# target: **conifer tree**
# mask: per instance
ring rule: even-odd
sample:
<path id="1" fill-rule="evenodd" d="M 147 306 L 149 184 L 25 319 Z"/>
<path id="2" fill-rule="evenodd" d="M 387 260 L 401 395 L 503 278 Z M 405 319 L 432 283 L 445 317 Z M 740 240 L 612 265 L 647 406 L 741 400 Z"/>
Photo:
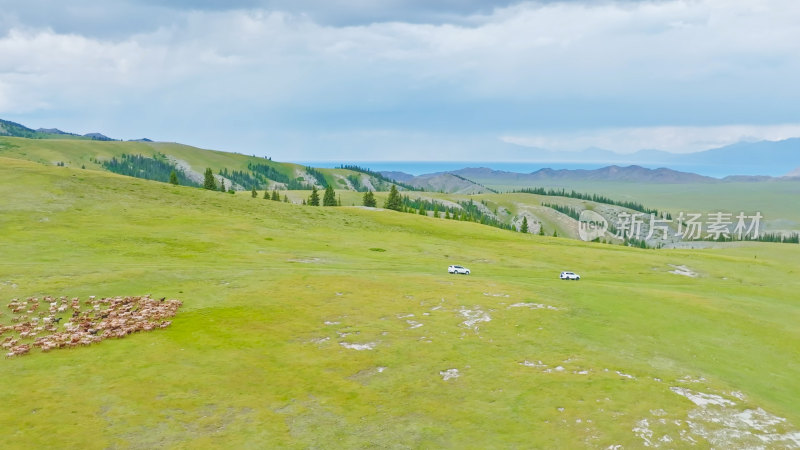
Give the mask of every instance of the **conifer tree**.
<path id="1" fill-rule="evenodd" d="M 258 194 L 256 190 L 255 186 L 253 186 L 251 192 L 252 199 L 253 198 L 257 198 Z"/>
<path id="2" fill-rule="evenodd" d="M 224 179 L 222 180 L 220 180 L 220 185 L 219 190 L 222 192 L 226 192 L 225 183 Z"/>
<path id="3" fill-rule="evenodd" d="M 451 219 L 451 217 L 448 210 L 446 210 L 445 213 L 445 219 Z"/>
<path id="4" fill-rule="evenodd" d="M 319 194 L 317 189 L 316 186 L 312 186 L 312 193 L 311 193 L 308 201 L 308 205 L 315 206 L 319 206 L 320 202 Z"/>
<path id="5" fill-rule="evenodd" d="M 270 199 L 269 190 L 265 188 L 264 194 L 263 195 L 263 199 Z"/>
<path id="6" fill-rule="evenodd" d="M 206 168 L 204 176 L 204 183 L 203 188 L 210 190 L 216 190 L 217 188 L 215 179 L 211 168 Z"/>
<path id="7" fill-rule="evenodd" d="M 335 193 L 332 185 L 328 185 L 325 190 L 323 198 L 323 206 L 335 206 L 337 205 Z"/>
<path id="8" fill-rule="evenodd" d="M 363 206 L 370 207 L 376 207 L 377 203 L 373 192 L 372 191 L 368 191 L 366 192 L 365 192 L 362 200 Z"/>
<path id="9" fill-rule="evenodd" d="M 393 210 L 400 211 L 402 207 L 401 197 L 395 185 L 392 185 L 389 195 L 384 205 L 384 208 Z"/>
<path id="10" fill-rule="evenodd" d="M 271 200 L 276 201 L 280 201 L 280 196 L 278 192 L 277 188 L 275 188 L 272 193 Z"/>
<path id="11" fill-rule="evenodd" d="M 178 185 L 179 183 L 178 179 L 177 174 L 174 169 L 170 172 L 169 183 L 170 183 L 174 185 Z"/>
<path id="12" fill-rule="evenodd" d="M 528 223 L 526 215 L 525 217 L 524 215 L 523 220 L 520 228 L 520 232 L 523 233 L 528 233 Z"/>
<path id="13" fill-rule="evenodd" d="M 288 195 L 285 194 L 283 200 L 285 203 L 289 203 Z"/>

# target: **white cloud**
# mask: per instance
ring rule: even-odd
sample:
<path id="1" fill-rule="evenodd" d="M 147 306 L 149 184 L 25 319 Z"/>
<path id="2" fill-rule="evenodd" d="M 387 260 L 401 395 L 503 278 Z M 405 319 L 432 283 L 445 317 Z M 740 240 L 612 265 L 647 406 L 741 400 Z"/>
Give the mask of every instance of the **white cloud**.
<path id="1" fill-rule="evenodd" d="M 314 146 L 324 133 L 393 129 L 393 133 L 444 134 L 479 133 L 510 136 L 506 141 L 530 145 L 540 141 L 553 147 L 666 148 L 683 151 L 707 143 L 727 142 L 734 136 L 774 136 L 797 129 L 792 126 L 726 125 L 741 123 L 773 124 L 800 122 L 800 89 L 795 78 L 800 69 L 800 3 L 793 0 L 668 0 L 639 2 L 527 2 L 439 25 L 397 22 L 342 26 L 319 24 L 306 15 L 264 10 L 172 11 L 170 22 L 152 30 L 110 38 L 91 37 L 88 33 L 64 33 L 15 22 L 0 43 L 0 116 L 46 117 L 60 122 L 41 125 L 57 126 L 69 119 L 102 124 L 104 129 L 133 137 L 154 133 L 166 139 L 183 140 L 202 132 L 200 119 L 217 124 L 216 138 L 205 146 L 227 143 L 230 150 L 247 150 L 263 140 L 263 128 L 278 128 L 317 136 L 304 144 L 301 138 L 292 141 L 293 147 Z M 557 135 L 547 129 L 602 130 Z M 325 151 L 333 152 L 348 145 L 341 141 Z"/>
<path id="2" fill-rule="evenodd" d="M 764 140 L 777 141 L 800 136 L 800 124 L 783 124 L 781 125 L 735 125 L 698 127 L 694 126 L 670 126 L 584 130 L 565 133 L 556 133 L 522 136 L 507 135 L 500 138 L 502 142 L 526 147 L 539 148 L 560 151 L 578 151 L 593 147 L 608 149 L 621 153 L 631 153 L 644 149 L 651 149 L 682 153 L 688 153 L 721 147 L 743 141 L 759 141 Z"/>

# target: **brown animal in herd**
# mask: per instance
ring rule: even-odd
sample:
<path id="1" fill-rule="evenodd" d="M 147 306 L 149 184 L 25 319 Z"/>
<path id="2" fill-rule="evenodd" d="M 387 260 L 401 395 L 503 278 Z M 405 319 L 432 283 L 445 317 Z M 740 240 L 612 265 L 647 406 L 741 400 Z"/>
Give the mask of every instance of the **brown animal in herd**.
<path id="1" fill-rule="evenodd" d="M 11 320 L 14 325 L 0 326 L 0 335 L 16 332 L 17 336 L 7 336 L 0 344 L 3 349 L 9 350 L 5 357 L 11 358 L 29 353 L 32 346 L 40 348 L 43 353 L 54 349 L 90 345 L 109 338 L 121 338 L 133 333 L 168 327 L 172 322 L 166 319 L 174 316 L 182 303 L 178 300 L 152 299 L 149 295 L 142 297 L 119 297 L 98 299 L 92 295 L 84 304 L 91 307 L 81 313 L 79 297 L 73 298 L 68 302 L 65 296 L 56 301 L 51 297 L 44 297 L 49 314 L 39 313 L 39 317 L 30 317 L 23 315 L 13 316 Z M 17 314 L 26 311 L 35 311 L 39 306 L 39 298 L 31 298 L 24 301 L 13 299 L 7 307 Z M 68 308 L 73 311 L 64 324 L 59 324 L 63 318 L 57 314 L 66 312 Z M 27 339 L 34 339 L 32 344 L 19 342 Z"/>

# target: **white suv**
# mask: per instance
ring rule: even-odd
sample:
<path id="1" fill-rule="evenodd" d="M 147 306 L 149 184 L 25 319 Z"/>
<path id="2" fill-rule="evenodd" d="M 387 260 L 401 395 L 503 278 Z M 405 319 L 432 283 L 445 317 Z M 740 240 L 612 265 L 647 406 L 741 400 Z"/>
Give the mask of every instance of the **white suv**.
<path id="1" fill-rule="evenodd" d="M 458 265 L 450 265 L 448 268 L 448 273 L 453 274 L 463 274 L 468 275 L 470 274 L 470 270 L 462 266 Z"/>
<path id="2" fill-rule="evenodd" d="M 565 271 L 560 273 L 560 279 L 565 280 L 580 280 L 580 276 L 579 275 L 574 273 L 574 272 Z"/>

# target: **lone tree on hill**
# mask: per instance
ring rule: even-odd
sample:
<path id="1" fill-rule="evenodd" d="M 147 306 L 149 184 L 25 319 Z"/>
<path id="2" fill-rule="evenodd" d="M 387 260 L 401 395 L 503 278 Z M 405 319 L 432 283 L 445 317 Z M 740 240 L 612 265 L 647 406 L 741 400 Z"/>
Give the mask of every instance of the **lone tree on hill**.
<path id="1" fill-rule="evenodd" d="M 528 224 L 527 217 L 524 216 L 523 219 L 520 229 L 520 232 L 523 233 L 528 233 Z"/>
<path id="2" fill-rule="evenodd" d="M 317 189 L 316 186 L 312 186 L 312 191 L 309 198 L 308 203 L 309 205 L 314 206 L 319 206 L 320 202 L 319 194 Z"/>
<path id="3" fill-rule="evenodd" d="M 251 194 L 252 198 L 257 198 L 258 194 L 256 190 L 255 185 L 252 189 Z"/>
<path id="4" fill-rule="evenodd" d="M 217 188 L 215 179 L 211 168 L 206 168 L 204 176 L 204 183 L 203 188 L 210 190 L 216 190 Z"/>
<path id="5" fill-rule="evenodd" d="M 372 191 L 368 191 L 364 193 L 362 201 L 364 207 L 376 207 L 377 203 L 373 192 Z"/>
<path id="6" fill-rule="evenodd" d="M 173 169 L 170 173 L 169 182 L 174 185 L 178 185 L 179 183 L 176 171 Z"/>
<path id="7" fill-rule="evenodd" d="M 323 198 L 323 206 L 337 206 L 336 196 L 332 185 L 328 185 L 325 190 Z"/>
<path id="8" fill-rule="evenodd" d="M 384 208 L 393 210 L 400 211 L 402 207 L 402 200 L 400 195 L 395 185 L 392 185 L 389 195 L 384 205 Z"/>

